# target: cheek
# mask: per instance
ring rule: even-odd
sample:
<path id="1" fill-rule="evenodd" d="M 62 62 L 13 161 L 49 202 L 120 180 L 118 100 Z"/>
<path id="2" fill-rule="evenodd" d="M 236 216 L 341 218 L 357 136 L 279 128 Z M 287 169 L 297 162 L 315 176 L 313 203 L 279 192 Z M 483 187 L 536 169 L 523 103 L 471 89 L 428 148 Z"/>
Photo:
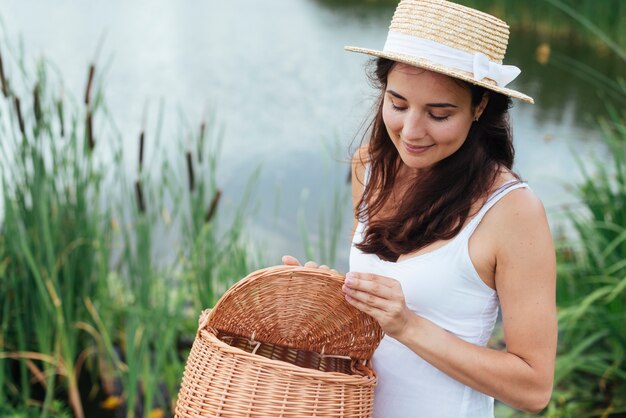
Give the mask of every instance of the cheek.
<path id="1" fill-rule="evenodd" d="M 430 126 L 430 130 L 431 136 L 436 139 L 442 144 L 454 145 L 458 143 L 462 143 L 467 137 L 471 125 L 464 123 L 456 122 L 458 123 L 442 123 L 440 124 L 436 123 Z"/>
<path id="2" fill-rule="evenodd" d="M 382 114 L 383 121 L 388 131 L 395 132 L 399 132 L 402 128 L 402 120 L 400 115 L 396 112 L 390 111 L 386 105 Z"/>

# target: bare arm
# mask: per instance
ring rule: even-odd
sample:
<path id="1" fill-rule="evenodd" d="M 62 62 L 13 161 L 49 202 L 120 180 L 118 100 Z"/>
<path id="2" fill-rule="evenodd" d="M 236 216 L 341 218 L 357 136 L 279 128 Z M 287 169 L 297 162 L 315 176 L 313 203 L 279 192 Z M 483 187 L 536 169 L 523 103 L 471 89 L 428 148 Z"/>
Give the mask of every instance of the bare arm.
<path id="1" fill-rule="evenodd" d="M 495 273 L 497 290 L 502 309 L 507 351 L 503 352 L 470 344 L 410 311 L 406 306 L 400 284 L 392 279 L 364 273 L 349 273 L 344 289 L 349 302 L 378 320 L 385 332 L 407 346 L 425 360 L 447 374 L 465 384 L 519 409 L 535 412 L 544 408 L 551 396 L 556 348 L 557 329 L 555 299 L 555 283 L 556 271 L 553 245 L 544 210 L 538 199 L 527 189 L 513 192 L 492 209 L 494 213 L 484 219 L 485 225 L 492 233 L 496 267 Z"/>
<path id="2" fill-rule="evenodd" d="M 353 214 L 356 214 L 356 210 L 364 191 L 364 186 L 365 164 L 367 157 L 367 146 L 365 145 L 357 150 L 353 155 L 351 171 L 352 172 L 351 181 L 352 192 Z M 352 237 L 353 237 L 358 223 L 356 216 L 353 219 Z"/>

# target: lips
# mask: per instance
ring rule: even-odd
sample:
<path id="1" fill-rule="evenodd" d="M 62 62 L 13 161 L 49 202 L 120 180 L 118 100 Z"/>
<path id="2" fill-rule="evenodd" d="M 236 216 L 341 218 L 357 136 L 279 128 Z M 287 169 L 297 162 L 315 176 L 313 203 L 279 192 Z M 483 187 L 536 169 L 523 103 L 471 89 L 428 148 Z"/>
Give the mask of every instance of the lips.
<path id="1" fill-rule="evenodd" d="M 404 148 L 405 146 L 406 151 L 412 154 L 420 154 L 425 152 L 429 149 L 435 145 L 422 146 L 414 145 L 413 145 L 403 142 Z"/>

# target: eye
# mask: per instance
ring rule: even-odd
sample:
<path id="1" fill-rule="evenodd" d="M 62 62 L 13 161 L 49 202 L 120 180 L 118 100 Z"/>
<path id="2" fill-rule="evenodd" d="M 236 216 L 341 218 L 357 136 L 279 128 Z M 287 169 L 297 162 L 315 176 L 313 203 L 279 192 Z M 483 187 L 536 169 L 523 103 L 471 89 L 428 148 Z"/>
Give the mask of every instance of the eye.
<path id="1" fill-rule="evenodd" d="M 440 122 L 447 120 L 449 117 L 449 115 L 443 116 L 438 116 L 431 113 L 429 113 L 429 117 L 434 120 Z"/>
<path id="2" fill-rule="evenodd" d="M 393 110 L 398 111 L 402 111 L 406 110 L 406 107 L 398 106 L 392 101 L 390 101 L 391 106 Z"/>

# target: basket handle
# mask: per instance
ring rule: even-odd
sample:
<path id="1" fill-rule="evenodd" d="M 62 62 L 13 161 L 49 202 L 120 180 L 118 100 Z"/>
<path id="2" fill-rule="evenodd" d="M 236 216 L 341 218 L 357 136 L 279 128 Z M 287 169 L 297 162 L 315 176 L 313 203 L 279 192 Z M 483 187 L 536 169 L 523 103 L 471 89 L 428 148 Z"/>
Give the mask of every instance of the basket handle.
<path id="1" fill-rule="evenodd" d="M 198 321 L 198 332 L 199 332 L 204 329 L 205 329 L 208 324 L 209 320 L 209 315 L 213 309 L 209 308 L 202 311 Z"/>

